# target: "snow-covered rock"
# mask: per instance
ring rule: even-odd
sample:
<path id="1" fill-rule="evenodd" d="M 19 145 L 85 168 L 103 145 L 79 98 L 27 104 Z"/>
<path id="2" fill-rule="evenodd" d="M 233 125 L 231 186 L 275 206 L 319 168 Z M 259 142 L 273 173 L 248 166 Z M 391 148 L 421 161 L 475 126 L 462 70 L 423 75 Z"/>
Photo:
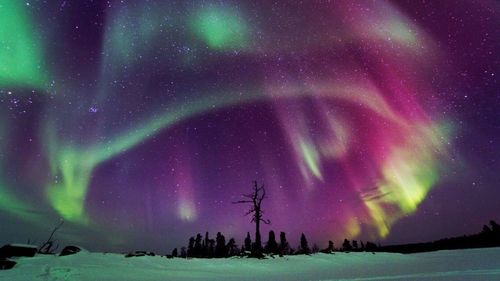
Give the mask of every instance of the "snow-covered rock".
<path id="1" fill-rule="evenodd" d="M 150 256 L 154 256 L 156 255 L 152 252 L 144 251 L 134 251 L 136 252 L 132 252 L 125 255 L 125 257 L 135 257 Z"/>
<path id="2" fill-rule="evenodd" d="M 85 251 L 82 247 L 70 245 L 63 248 L 63 249 L 59 255 L 59 256 L 63 256 L 72 255 L 78 253 L 82 251 Z"/>
<path id="3" fill-rule="evenodd" d="M 33 245 L 25 244 L 7 244 L 9 245 L 4 245 L 0 250 L 0 257 L 22 257 L 20 256 L 29 257 L 34 257 L 38 250 L 37 246 Z"/>
<path id="4" fill-rule="evenodd" d="M 0 270 L 5 270 L 12 269 L 16 264 L 16 262 L 10 259 L 6 258 L 0 258 Z"/>

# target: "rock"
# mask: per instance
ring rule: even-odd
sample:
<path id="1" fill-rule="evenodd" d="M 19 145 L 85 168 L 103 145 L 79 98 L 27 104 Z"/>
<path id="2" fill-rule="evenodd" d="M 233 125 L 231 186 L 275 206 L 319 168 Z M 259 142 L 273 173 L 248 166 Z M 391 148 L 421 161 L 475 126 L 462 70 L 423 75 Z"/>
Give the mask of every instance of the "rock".
<path id="1" fill-rule="evenodd" d="M 129 253 L 125 255 L 126 258 L 133 257 L 145 256 L 144 254 L 140 255 L 142 254 L 131 253 Z"/>
<path id="2" fill-rule="evenodd" d="M 12 269 L 16 264 L 16 262 L 7 258 L 0 258 L 0 270 L 5 270 Z"/>
<path id="3" fill-rule="evenodd" d="M 137 253 L 149 256 L 155 256 L 155 253 L 151 252 L 143 251 L 138 251 L 135 253 Z"/>
<path id="4" fill-rule="evenodd" d="M 19 244 L 9 244 L 0 248 L 0 258 L 3 257 L 7 258 L 12 257 L 31 257 L 35 256 L 38 250 L 37 246 L 33 245 Z"/>
<path id="5" fill-rule="evenodd" d="M 126 258 L 133 257 L 148 256 L 154 256 L 156 255 L 152 252 L 142 251 L 134 251 L 136 252 L 132 252 L 125 255 Z"/>
<path id="6" fill-rule="evenodd" d="M 72 245 L 64 247 L 59 256 L 62 256 L 73 255 L 83 250 L 81 248 L 77 246 L 70 246 Z"/>

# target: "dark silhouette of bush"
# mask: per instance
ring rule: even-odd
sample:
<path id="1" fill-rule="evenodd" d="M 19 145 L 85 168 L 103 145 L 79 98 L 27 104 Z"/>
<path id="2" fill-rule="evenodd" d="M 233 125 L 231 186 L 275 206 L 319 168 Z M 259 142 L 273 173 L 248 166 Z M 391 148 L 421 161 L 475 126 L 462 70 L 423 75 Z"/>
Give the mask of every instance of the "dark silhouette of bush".
<path id="1" fill-rule="evenodd" d="M 334 244 L 330 239 L 328 242 L 328 247 L 325 249 L 321 250 L 322 253 L 333 253 L 334 249 Z"/>
<path id="2" fill-rule="evenodd" d="M 312 248 L 311 249 L 311 253 L 314 254 L 319 252 L 320 251 L 319 246 L 315 243 L 314 243 Z"/>
<path id="3" fill-rule="evenodd" d="M 171 256 L 175 258 L 176 257 L 178 257 L 178 252 L 177 248 L 174 248 L 172 251 Z"/>

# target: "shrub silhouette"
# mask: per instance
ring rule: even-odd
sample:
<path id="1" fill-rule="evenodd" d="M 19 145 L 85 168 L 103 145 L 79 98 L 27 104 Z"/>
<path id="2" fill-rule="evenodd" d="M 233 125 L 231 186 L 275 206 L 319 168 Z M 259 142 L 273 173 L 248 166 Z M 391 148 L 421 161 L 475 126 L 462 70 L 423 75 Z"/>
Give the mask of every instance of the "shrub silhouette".
<path id="1" fill-rule="evenodd" d="M 328 243 L 328 247 L 325 249 L 321 250 L 322 253 L 332 253 L 334 250 L 334 245 L 333 241 L 329 240 Z"/>

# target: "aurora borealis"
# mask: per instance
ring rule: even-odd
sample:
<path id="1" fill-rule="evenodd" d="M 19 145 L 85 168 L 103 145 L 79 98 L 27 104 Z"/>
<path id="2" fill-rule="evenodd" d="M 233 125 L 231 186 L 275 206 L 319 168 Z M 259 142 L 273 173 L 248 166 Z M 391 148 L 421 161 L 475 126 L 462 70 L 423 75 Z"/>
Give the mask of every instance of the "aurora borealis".
<path id="1" fill-rule="evenodd" d="M 250 189 L 253 179 L 265 184 L 268 195 L 263 207 L 272 224 L 266 228 L 289 232 L 290 239 L 304 232 L 316 243 L 347 238 L 394 242 L 410 242 L 475 231 L 484 220 L 499 219 L 499 112 L 499 3 L 492 1 L 468 2 L 314 1 L 30 1 L 0 0 L 0 215 L 2 240 L 41 238 L 61 217 L 66 221 L 59 238 L 92 248 L 116 250 L 135 247 L 162 249 L 182 245 L 193 233 L 222 231 L 240 242 L 246 232 L 253 230 L 240 206 L 230 204 Z"/>

